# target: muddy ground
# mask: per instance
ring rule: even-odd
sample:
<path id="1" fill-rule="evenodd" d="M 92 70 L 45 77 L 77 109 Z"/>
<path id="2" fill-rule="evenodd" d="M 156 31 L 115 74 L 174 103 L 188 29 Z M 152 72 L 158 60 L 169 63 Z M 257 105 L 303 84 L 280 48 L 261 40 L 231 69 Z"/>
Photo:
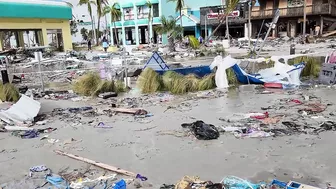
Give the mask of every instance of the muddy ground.
<path id="1" fill-rule="evenodd" d="M 199 120 L 219 126 L 230 126 L 228 122 L 223 122 L 220 118 L 229 117 L 234 113 L 262 112 L 261 107 L 267 107 L 277 103 L 280 99 L 289 98 L 298 99 L 302 98 L 301 93 L 320 97 L 325 104 L 330 103 L 326 111 L 316 115 L 323 115 L 331 120 L 336 119 L 328 114 L 335 110 L 335 88 L 318 88 L 297 90 L 293 92 L 276 91 L 272 94 L 261 94 L 250 88 L 231 89 L 225 96 L 217 98 L 196 99 L 187 101 L 178 109 L 170 109 L 166 110 L 168 106 L 176 106 L 184 100 L 178 102 L 169 98 L 166 102 L 160 102 L 156 99 L 149 100 L 142 107 L 155 115 L 152 117 L 136 120 L 130 115 L 125 115 L 82 117 L 81 124 L 65 120 L 61 122 L 62 117 L 48 117 L 50 122 L 43 126 L 33 126 L 37 128 L 44 127 L 54 127 L 58 129 L 49 134 L 49 138 L 58 139 L 58 143 L 52 144 L 45 140 L 40 140 L 41 137 L 32 139 L 22 139 L 7 133 L 0 133 L 0 186 L 12 186 L 6 188 L 33 188 L 44 183 L 43 179 L 31 181 L 22 181 L 28 174 L 31 166 L 44 164 L 56 173 L 68 166 L 70 170 L 81 169 L 87 166 L 85 163 L 55 154 L 53 150 L 58 149 L 121 168 L 147 176 L 154 189 L 163 184 L 174 184 L 185 175 L 197 175 L 203 179 L 218 182 L 225 176 L 233 175 L 254 181 L 270 181 L 275 178 L 286 181 L 292 180 L 325 188 L 327 182 L 336 185 L 336 152 L 333 147 L 336 142 L 335 132 L 331 131 L 321 133 L 317 135 L 305 134 L 296 134 L 291 136 L 237 139 L 230 133 L 222 134 L 218 140 L 204 141 L 198 140 L 191 136 L 181 136 L 181 123 Z M 63 108 L 87 106 L 105 107 L 110 100 L 106 100 L 103 105 L 97 106 L 97 101 L 81 102 L 42 100 L 42 113 L 49 113 L 55 108 Z M 288 118 L 299 113 L 295 108 L 290 108 L 282 110 Z M 101 121 L 114 128 L 108 129 L 94 128 L 93 126 Z M 311 119 L 310 124 L 318 125 L 319 121 Z M 269 110 L 270 115 L 275 114 L 278 110 Z M 300 119 L 298 115 L 293 121 L 300 123 Z M 65 144 L 72 137 L 75 141 Z M 185 97 L 176 97 L 180 99 Z"/>

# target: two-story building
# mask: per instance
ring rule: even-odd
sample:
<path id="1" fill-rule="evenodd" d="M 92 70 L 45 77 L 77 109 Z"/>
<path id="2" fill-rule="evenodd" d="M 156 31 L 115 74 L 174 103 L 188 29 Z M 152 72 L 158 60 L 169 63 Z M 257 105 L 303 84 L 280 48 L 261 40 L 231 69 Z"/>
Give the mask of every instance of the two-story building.
<path id="1" fill-rule="evenodd" d="M 115 34 L 114 29 L 114 23 L 116 27 L 118 35 L 118 40 L 121 44 L 130 45 L 134 45 L 147 44 L 152 39 L 156 43 L 160 40 L 163 44 L 167 44 L 167 35 L 160 36 L 154 31 L 154 27 L 161 24 L 160 20 L 161 16 L 169 17 L 171 16 L 177 20 L 177 24 L 181 24 L 179 20 L 182 19 L 182 23 L 185 31 L 184 35 L 195 35 L 197 38 L 200 34 L 200 11 L 199 7 L 206 6 L 217 5 L 221 4 L 221 0 L 184 0 L 185 6 L 183 13 L 181 19 L 179 13 L 176 13 L 175 9 L 176 5 L 174 2 L 167 2 L 167 0 L 150 0 L 151 4 L 153 5 L 152 10 L 153 21 L 149 28 L 150 32 L 148 37 L 147 29 L 148 31 L 148 17 L 149 9 L 146 5 L 147 0 L 119 0 L 119 8 L 122 14 L 121 18 L 116 22 L 110 24 L 111 34 L 111 39 L 114 39 Z M 115 44 L 117 42 L 113 40 L 111 44 Z"/>
<path id="2" fill-rule="evenodd" d="M 202 7 L 200 8 L 200 12 L 201 16 L 200 17 L 200 24 L 202 29 L 201 32 L 202 36 L 205 37 L 205 31 L 208 37 L 216 27 L 220 24 L 221 18 L 224 14 L 225 10 L 225 6 L 223 5 L 216 5 L 218 6 L 214 6 Z M 247 18 L 245 18 L 246 13 L 248 10 L 248 4 L 245 2 L 240 2 L 232 13 L 230 13 L 228 17 L 229 25 L 229 34 L 233 37 L 237 38 L 246 36 L 247 28 Z M 214 35 L 219 36 L 225 36 L 226 30 L 226 24 L 222 24 L 216 34 Z"/>
<path id="3" fill-rule="evenodd" d="M 262 24 L 262 21 L 265 20 L 265 23 L 270 22 L 274 16 L 275 11 L 279 8 L 280 16 L 277 25 L 272 34 L 274 37 L 278 37 L 279 32 L 287 33 L 287 36 L 294 37 L 298 35 L 303 33 L 304 0 L 259 0 L 260 6 L 258 7 L 253 7 L 251 12 L 252 26 L 252 37 L 257 34 Z M 332 31 L 336 29 L 336 0 L 306 0 L 306 6 L 305 10 L 306 14 L 306 33 L 311 35 L 314 31 L 316 26 L 320 27 L 320 33 L 330 29 Z"/>

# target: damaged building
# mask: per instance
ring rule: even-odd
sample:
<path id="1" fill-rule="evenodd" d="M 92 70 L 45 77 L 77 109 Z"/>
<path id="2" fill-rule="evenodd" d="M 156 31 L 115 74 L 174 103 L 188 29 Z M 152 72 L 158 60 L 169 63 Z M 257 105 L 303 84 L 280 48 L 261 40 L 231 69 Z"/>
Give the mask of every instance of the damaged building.
<path id="1" fill-rule="evenodd" d="M 280 15 L 278 23 L 276 27 L 272 32 L 272 36 L 275 37 L 287 35 L 289 37 L 295 37 L 303 33 L 304 0 L 259 0 L 260 6 L 253 6 L 251 13 L 252 37 L 254 37 L 258 34 L 259 30 L 262 25 L 263 19 L 267 23 L 271 22 L 276 10 L 279 9 Z M 306 6 L 305 10 L 306 14 L 306 34 L 314 35 L 316 27 L 318 27 L 319 33 L 324 33 L 330 31 L 334 31 L 336 28 L 336 0 L 306 0 Z M 266 32 L 267 28 L 263 27 L 262 33 Z"/>

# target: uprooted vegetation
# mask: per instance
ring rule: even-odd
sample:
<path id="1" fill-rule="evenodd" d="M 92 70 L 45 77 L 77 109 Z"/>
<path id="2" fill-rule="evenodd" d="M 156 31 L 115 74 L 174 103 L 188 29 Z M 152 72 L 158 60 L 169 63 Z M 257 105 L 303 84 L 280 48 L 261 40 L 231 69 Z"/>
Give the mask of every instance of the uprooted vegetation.
<path id="1" fill-rule="evenodd" d="M 9 83 L 5 84 L 0 84 L 0 99 L 3 101 L 13 102 L 17 102 L 19 100 L 20 96 L 19 91 L 13 84 Z"/>
<path id="2" fill-rule="evenodd" d="M 73 90 L 77 93 L 81 95 L 88 96 L 97 96 L 102 93 L 107 92 L 114 92 L 118 93 L 127 91 L 126 90 L 122 81 L 114 81 L 102 80 L 98 74 L 96 73 L 88 73 L 78 78 L 77 82 L 76 80 L 73 86 Z"/>
<path id="3" fill-rule="evenodd" d="M 322 63 L 324 61 L 319 60 L 319 58 L 317 57 L 312 57 L 304 56 L 302 57 L 298 57 L 288 61 L 288 62 L 290 65 L 297 64 L 303 62 L 306 64 L 304 69 L 303 70 L 301 74 L 302 77 L 309 77 L 311 76 L 317 78 L 319 75 L 321 69 Z"/>
<path id="4" fill-rule="evenodd" d="M 160 91 L 168 91 L 174 94 L 184 94 L 188 92 L 192 92 L 213 89 L 216 87 L 215 82 L 215 75 L 216 74 L 212 73 L 201 78 L 200 78 L 193 74 L 183 75 L 173 71 L 167 71 L 161 76 L 151 68 L 146 68 L 140 75 L 137 82 L 137 86 L 142 93 L 152 93 Z M 232 69 L 228 69 L 227 72 L 230 85 L 231 84 L 237 84 L 238 82 L 236 77 Z"/>

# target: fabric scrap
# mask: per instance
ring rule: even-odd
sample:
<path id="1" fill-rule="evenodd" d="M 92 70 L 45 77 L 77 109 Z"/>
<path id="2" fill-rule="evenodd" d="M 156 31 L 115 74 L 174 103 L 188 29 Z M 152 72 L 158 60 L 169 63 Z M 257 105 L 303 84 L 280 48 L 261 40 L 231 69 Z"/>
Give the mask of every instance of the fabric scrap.
<path id="1" fill-rule="evenodd" d="M 26 131 L 22 134 L 20 136 L 22 137 L 20 138 L 27 139 L 35 138 L 39 136 L 39 132 L 36 130 L 30 130 Z"/>
<path id="2" fill-rule="evenodd" d="M 30 170 L 29 175 L 31 177 L 33 176 L 31 175 L 35 172 L 41 172 L 49 170 L 45 165 L 41 165 L 37 166 L 34 166 L 29 169 Z"/>
<path id="3" fill-rule="evenodd" d="M 210 124 L 207 124 L 202 121 L 195 121 L 197 122 L 189 123 L 183 123 L 181 126 L 184 128 L 188 128 L 197 139 L 202 140 L 208 140 L 217 139 L 220 135 L 219 131 L 217 129 L 214 125 Z"/>

